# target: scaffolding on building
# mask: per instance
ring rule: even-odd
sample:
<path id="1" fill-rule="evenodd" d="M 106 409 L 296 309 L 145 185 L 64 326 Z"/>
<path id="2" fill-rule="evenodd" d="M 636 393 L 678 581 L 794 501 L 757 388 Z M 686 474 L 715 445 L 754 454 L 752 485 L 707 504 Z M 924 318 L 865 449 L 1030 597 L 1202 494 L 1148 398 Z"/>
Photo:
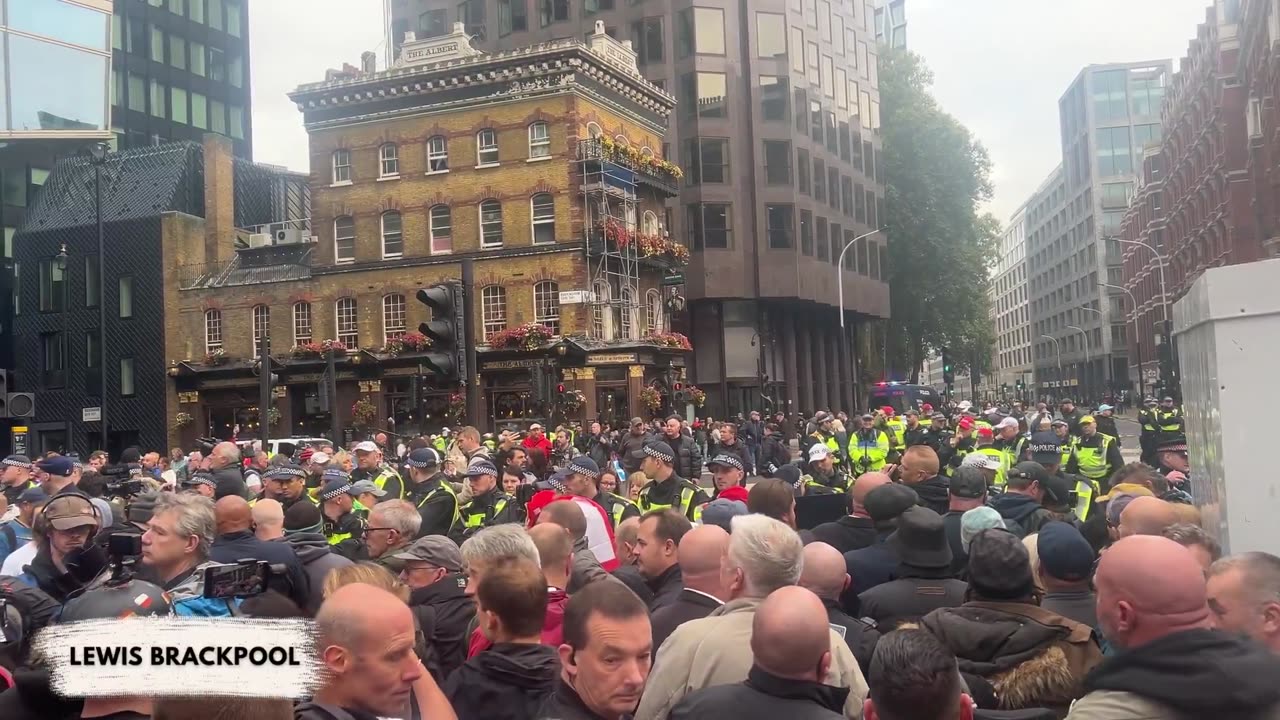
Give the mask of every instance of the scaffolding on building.
<path id="1" fill-rule="evenodd" d="M 593 295 L 590 335 L 595 339 L 625 338 L 637 334 L 640 308 L 639 259 L 637 244 L 637 174 L 606 140 L 597 137 L 578 141 L 578 157 L 580 164 L 584 230 L 588 268 L 589 288 Z"/>

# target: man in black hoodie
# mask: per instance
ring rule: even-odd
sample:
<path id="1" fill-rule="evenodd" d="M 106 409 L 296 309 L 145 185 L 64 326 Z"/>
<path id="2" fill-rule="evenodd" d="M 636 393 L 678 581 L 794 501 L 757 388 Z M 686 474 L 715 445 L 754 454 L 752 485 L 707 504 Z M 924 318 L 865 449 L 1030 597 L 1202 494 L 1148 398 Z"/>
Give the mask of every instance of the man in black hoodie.
<path id="1" fill-rule="evenodd" d="M 874 523 L 865 506 L 869 494 L 872 490 L 892 482 L 888 475 L 880 472 L 864 473 L 854 482 L 850 493 L 852 501 L 851 514 L 833 522 L 824 523 L 814 528 L 811 532 L 814 540 L 824 542 L 845 554 L 875 544 L 877 535 Z"/>
<path id="2" fill-rule="evenodd" d="M 557 648 L 540 644 L 548 594 L 547 585 L 543 572 L 535 563 L 525 559 L 513 559 L 501 565 L 485 571 L 476 588 L 477 620 L 482 633 L 494 645 L 465 662 L 449 677 L 444 690 L 459 718 L 486 718 L 492 720 L 532 720 L 541 704 L 553 692 L 560 670 Z"/>
<path id="3" fill-rule="evenodd" d="M 437 535 L 430 535 L 419 539 L 392 557 L 403 562 L 400 578 L 411 590 L 409 604 L 427 641 L 429 652 L 423 663 L 438 681 L 446 679 L 466 660 L 468 631 L 476 612 L 474 601 L 466 595 L 467 577 L 462 571 L 462 558 L 458 546 L 449 538 Z"/>
<path id="4" fill-rule="evenodd" d="M 292 548 L 308 578 L 307 602 L 301 607 L 312 617 L 317 612 L 323 600 L 322 590 L 324 579 L 332 569 L 353 564 L 351 560 L 335 552 L 323 534 L 323 520 L 318 507 L 312 502 L 297 502 L 284 513 L 284 536 L 280 540 Z"/>
<path id="5" fill-rule="evenodd" d="M 1010 531 L 1020 538 L 1037 533 L 1042 526 L 1050 521 L 1059 520 L 1075 523 L 1074 514 L 1054 512 L 1050 508 L 1069 507 L 1071 486 L 1065 476 L 1053 475 L 1041 464 L 1033 461 L 1026 461 L 1016 465 L 1007 473 L 1005 492 L 991 502 L 991 506 L 1000 513 Z"/>
<path id="6" fill-rule="evenodd" d="M 908 447 L 902 457 L 901 464 L 898 469 L 898 479 L 904 484 L 914 489 L 919 497 L 919 504 L 941 515 L 947 512 L 949 501 L 949 485 L 946 477 L 939 475 L 939 461 L 937 453 L 930 447 L 922 445 Z"/>
<path id="7" fill-rule="evenodd" d="M 1129 718 L 1280 718 L 1280 660 L 1259 643 L 1231 633 L 1214 630 L 1203 571 L 1192 554 L 1172 540 L 1155 536 L 1130 536 L 1115 543 L 1102 556 L 1095 579 L 1098 592 L 1098 620 L 1109 642 L 1124 651 L 1103 661 L 1084 679 L 1085 696 L 1075 703 L 1068 717 L 1077 720 L 1118 720 Z"/>

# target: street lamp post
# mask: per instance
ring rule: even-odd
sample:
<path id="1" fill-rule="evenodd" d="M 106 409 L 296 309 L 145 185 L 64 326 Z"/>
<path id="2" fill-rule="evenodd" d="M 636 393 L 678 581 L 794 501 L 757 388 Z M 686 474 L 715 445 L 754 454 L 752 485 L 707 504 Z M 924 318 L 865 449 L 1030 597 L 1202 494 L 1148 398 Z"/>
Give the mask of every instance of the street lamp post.
<path id="1" fill-rule="evenodd" d="M 1061 384 L 1063 374 L 1060 347 L 1059 341 L 1055 338 L 1047 334 L 1043 334 L 1039 337 L 1053 341 L 1057 358 L 1058 374 L 1058 380 Z"/>
<path id="2" fill-rule="evenodd" d="M 69 294 L 67 290 L 69 284 L 66 273 L 68 260 L 68 256 L 66 243 L 61 243 L 59 252 L 55 259 L 55 264 L 62 281 L 62 290 L 60 299 L 62 328 L 60 341 L 61 343 L 60 362 L 64 385 L 68 381 L 69 369 L 68 324 Z"/>
<path id="3" fill-rule="evenodd" d="M 835 268 L 837 276 L 838 292 L 838 302 L 841 328 L 845 328 L 845 319 L 843 309 L 843 258 L 846 252 L 858 241 L 887 229 L 887 226 L 885 226 L 849 240 L 844 246 L 838 256 L 835 264 Z"/>
<path id="4" fill-rule="evenodd" d="M 1091 362 L 1090 358 L 1088 336 L 1086 331 L 1077 326 L 1067 324 L 1066 328 L 1078 331 L 1082 334 L 1084 341 L 1085 367 L 1083 383 L 1083 394 L 1088 398 L 1090 389 L 1089 376 L 1089 370 Z"/>
<path id="5" fill-rule="evenodd" d="M 1159 335 L 1162 343 L 1166 344 L 1170 342 L 1169 311 L 1169 296 L 1167 289 L 1165 274 L 1165 269 L 1168 259 L 1151 245 L 1140 241 L 1116 238 L 1118 242 L 1140 246 L 1150 251 L 1156 258 L 1158 262 L 1160 288 L 1161 296 L 1162 321 Z M 1167 390 L 1172 378 L 1164 377 L 1164 367 L 1163 363 L 1158 363 L 1161 383 Z M 1136 301 L 1134 307 L 1135 315 L 1135 332 L 1137 306 Z"/>
<path id="6" fill-rule="evenodd" d="M 103 142 L 90 147 L 91 161 L 95 170 L 95 213 L 97 238 L 98 294 L 99 316 L 98 342 L 100 381 L 100 410 L 101 449 L 109 454 L 108 429 L 108 389 L 107 346 L 105 289 L 106 285 L 104 228 L 102 210 L 102 169 L 106 159 L 108 148 Z"/>
<path id="7" fill-rule="evenodd" d="M 1107 382 L 1108 392 L 1115 393 L 1113 371 L 1112 367 L 1111 356 L 1109 355 L 1104 358 L 1106 364 L 1105 373 Z M 1106 324 L 1106 314 L 1099 310 L 1086 306 L 1081 306 L 1082 310 L 1097 314 L 1105 326 Z"/>
<path id="8" fill-rule="evenodd" d="M 1144 382 L 1142 375 L 1143 371 L 1143 363 L 1141 347 L 1141 343 L 1137 336 L 1137 306 L 1136 299 L 1132 292 L 1124 287 L 1100 282 L 1099 286 L 1124 292 L 1129 298 L 1133 307 L 1133 313 L 1132 317 L 1135 328 L 1136 358 L 1138 369 L 1138 383 L 1140 394 L 1143 394 Z M 1128 321 L 1126 318 L 1126 325 Z"/>

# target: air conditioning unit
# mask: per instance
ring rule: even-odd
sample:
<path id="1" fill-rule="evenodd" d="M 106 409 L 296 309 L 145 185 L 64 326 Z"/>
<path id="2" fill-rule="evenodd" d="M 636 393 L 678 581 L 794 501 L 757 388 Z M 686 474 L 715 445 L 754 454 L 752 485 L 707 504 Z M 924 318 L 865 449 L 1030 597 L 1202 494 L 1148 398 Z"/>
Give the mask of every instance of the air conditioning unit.
<path id="1" fill-rule="evenodd" d="M 263 247 L 271 244 L 272 240 L 272 235 L 265 233 L 256 233 L 248 235 L 248 247 L 253 248 Z"/>
<path id="2" fill-rule="evenodd" d="M 276 245 L 300 243 L 305 240 L 306 235 L 303 229 L 288 227 L 274 230 L 274 239 Z"/>

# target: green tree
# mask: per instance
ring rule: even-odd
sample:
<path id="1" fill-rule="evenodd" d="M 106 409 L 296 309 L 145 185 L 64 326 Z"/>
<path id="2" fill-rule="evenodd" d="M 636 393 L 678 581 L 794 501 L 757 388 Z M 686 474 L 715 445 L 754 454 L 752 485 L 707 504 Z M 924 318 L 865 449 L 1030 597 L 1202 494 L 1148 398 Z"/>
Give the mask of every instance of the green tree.
<path id="1" fill-rule="evenodd" d="M 883 111 L 883 161 L 887 182 L 885 222 L 888 227 L 889 280 L 892 300 L 889 345 L 890 364 L 900 371 L 909 369 L 911 381 L 918 382 L 919 367 L 929 353 L 947 346 L 958 368 L 966 369 L 975 358 L 988 365 L 993 339 L 988 312 L 989 271 L 993 263 L 1001 224 L 978 208 L 991 197 L 990 160 L 985 149 L 959 121 L 941 109 L 929 91 L 934 78 L 920 57 L 906 50 L 882 48 L 879 60 L 880 94 Z"/>

